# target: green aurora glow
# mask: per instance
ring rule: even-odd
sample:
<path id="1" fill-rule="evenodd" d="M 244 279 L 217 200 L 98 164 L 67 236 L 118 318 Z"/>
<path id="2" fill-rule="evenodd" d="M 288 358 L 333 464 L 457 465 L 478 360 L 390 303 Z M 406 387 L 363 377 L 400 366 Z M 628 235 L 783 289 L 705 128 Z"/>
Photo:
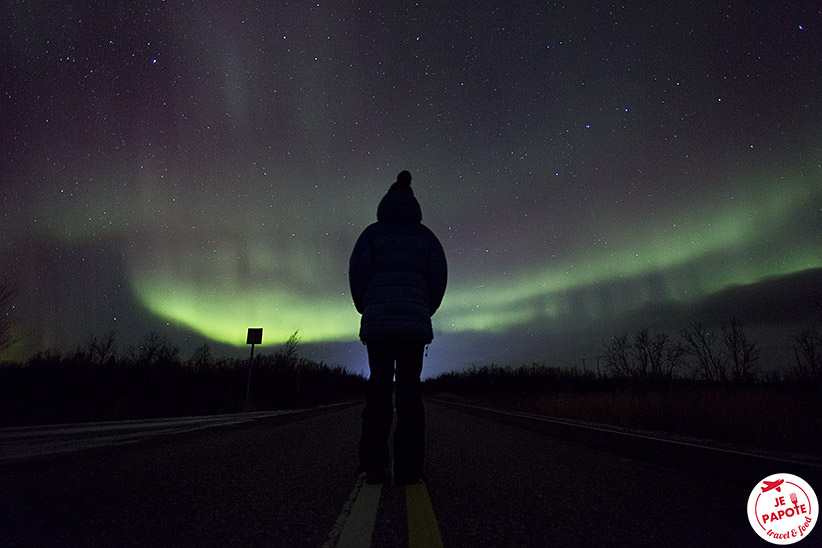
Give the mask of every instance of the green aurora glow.
<path id="1" fill-rule="evenodd" d="M 821 196 L 819 183 L 798 178 L 735 195 L 732 203 L 668 213 L 649 223 L 639 222 L 620 226 L 607 244 L 598 246 L 595 251 L 578 250 L 568 253 L 569 259 L 539 269 L 511 273 L 504 277 L 486 277 L 480 273 L 461 271 L 458 262 L 453 263 L 447 298 L 435 318 L 435 327 L 443 332 L 499 332 L 542 321 L 557 321 L 574 316 L 590 319 L 626 312 L 653 301 L 690 302 L 731 285 L 749 284 L 768 277 L 822 266 L 822 243 L 819 238 L 789 239 L 799 219 L 812 219 L 813 211 L 808 209 Z M 245 326 L 264 326 L 267 342 L 280 343 L 297 329 L 305 342 L 355 340 L 358 317 L 340 280 L 344 280 L 346 264 L 324 265 L 309 258 L 318 250 L 292 250 L 286 262 L 291 283 L 278 288 L 276 251 L 259 245 L 244 260 L 235 255 L 216 262 L 175 259 L 173 264 L 158 265 L 139 261 L 132 275 L 135 294 L 147 308 L 162 318 L 178 322 L 214 340 L 242 346 Z M 601 295 L 602 284 L 633 281 L 622 285 L 618 294 Z M 583 302 L 569 301 L 568 290 L 583 290 Z M 238 272 L 248 269 L 254 273 L 252 284 L 242 280 Z M 603 227 L 586 226 L 591 233 L 602 233 Z M 248 248 L 251 244 L 239 239 L 238 246 Z"/>

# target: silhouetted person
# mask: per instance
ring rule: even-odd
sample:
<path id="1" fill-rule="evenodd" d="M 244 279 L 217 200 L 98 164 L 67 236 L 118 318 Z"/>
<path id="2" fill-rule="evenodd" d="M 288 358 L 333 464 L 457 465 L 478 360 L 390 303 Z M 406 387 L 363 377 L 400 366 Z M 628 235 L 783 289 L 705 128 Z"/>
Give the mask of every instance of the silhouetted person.
<path id="1" fill-rule="evenodd" d="M 424 451 L 424 411 L 421 397 L 420 384 L 424 347 L 433 340 L 431 317 L 440 305 L 444 295 L 447 279 L 446 259 L 441 244 L 431 230 L 421 223 L 421 209 L 410 186 L 411 176 L 408 171 L 402 171 L 378 205 L 377 221 L 366 228 L 357 241 L 350 258 L 349 281 L 354 304 L 362 316 L 359 337 L 367 346 L 370 374 L 366 392 L 366 405 L 362 414 L 362 435 L 359 449 L 360 471 L 366 471 L 366 482 L 379 483 L 386 481 L 390 466 L 388 444 L 393 417 L 392 395 L 395 375 L 397 424 L 393 439 L 394 453 L 393 474 L 397 484 L 412 484 L 421 479 Z"/>

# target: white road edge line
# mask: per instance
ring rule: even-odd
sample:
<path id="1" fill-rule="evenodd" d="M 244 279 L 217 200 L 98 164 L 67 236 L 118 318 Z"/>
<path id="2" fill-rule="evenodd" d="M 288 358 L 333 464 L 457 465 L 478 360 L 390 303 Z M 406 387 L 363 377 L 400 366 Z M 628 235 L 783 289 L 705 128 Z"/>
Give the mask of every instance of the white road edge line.
<path id="1" fill-rule="evenodd" d="M 153 436 L 184 433 L 211 428 L 247 423 L 258 419 L 300 413 L 306 410 L 281 410 L 274 411 L 212 416 L 136 420 L 27 427 L 16 427 L 0 429 L 0 462 L 24 459 L 33 457 L 57 455 L 95 448 L 119 445 L 137 442 Z"/>
<path id="2" fill-rule="evenodd" d="M 641 439 L 645 439 L 669 444 L 696 448 L 711 451 L 782 462 L 788 464 L 799 464 L 816 468 L 822 468 L 822 464 L 802 461 L 780 456 L 770 456 L 738 450 L 710 446 L 692 442 L 668 439 L 645 434 L 623 431 L 602 426 L 596 426 L 584 424 L 520 412 L 485 407 L 476 405 L 433 398 L 428 398 L 430 402 L 448 405 L 452 405 L 467 407 L 503 415 L 507 415 L 582 429 L 602 432 Z"/>

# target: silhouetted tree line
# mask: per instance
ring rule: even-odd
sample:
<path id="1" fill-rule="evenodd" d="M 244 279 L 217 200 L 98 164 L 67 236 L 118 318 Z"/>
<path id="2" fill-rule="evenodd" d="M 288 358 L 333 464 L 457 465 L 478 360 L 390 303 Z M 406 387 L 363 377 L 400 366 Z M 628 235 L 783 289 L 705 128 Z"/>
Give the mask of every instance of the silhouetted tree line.
<path id="1" fill-rule="evenodd" d="M 72 353 L 39 352 L 23 364 L 5 364 L 0 370 L 0 425 L 7 426 L 215 414 L 255 410 L 300 408 L 359 398 L 363 395 L 365 379 L 340 367 L 333 367 L 298 356 L 296 334 L 275 353 L 254 356 L 253 378 L 247 395 L 249 359 L 214 358 L 209 345 L 201 345 L 188 360 L 181 360 L 179 349 L 164 336 L 154 332 L 150 333 L 137 345 L 119 353 L 113 332 L 100 337 L 93 335 Z"/>
<path id="2" fill-rule="evenodd" d="M 630 341 L 626 333 L 603 343 L 606 370 L 614 377 L 647 380 L 668 380 L 678 378 L 697 379 L 714 382 L 745 383 L 782 380 L 816 383 L 822 382 L 822 337 L 816 329 L 808 328 L 794 334 L 792 347 L 796 363 L 763 374 L 760 368 L 760 350 L 738 319 L 733 318 L 728 322 L 723 322 L 718 330 L 709 328 L 698 322 L 680 332 L 681 341 L 674 341 L 665 333 L 650 334 L 646 328 L 638 331 Z"/>
<path id="3" fill-rule="evenodd" d="M 683 341 L 674 341 L 665 333 L 650 334 L 648 329 L 641 329 L 630 342 L 627 334 L 611 338 L 609 342 L 603 342 L 605 353 L 605 366 L 610 373 L 617 377 L 645 379 L 671 379 L 684 376 L 710 381 L 729 382 L 751 382 L 757 379 L 760 354 L 756 342 L 751 341 L 739 321 L 734 318 L 717 331 L 709 329 L 697 322 L 689 329 L 683 329 L 680 334 Z M 693 358 L 690 363 L 686 360 L 686 356 Z"/>
<path id="4" fill-rule="evenodd" d="M 475 366 L 468 369 L 441 374 L 435 378 L 426 380 L 423 385 L 425 392 L 429 394 L 444 393 L 460 394 L 483 399 L 516 399 L 531 395 L 537 395 L 560 388 L 571 389 L 590 385 L 596 378 L 593 371 L 582 371 L 572 368 L 549 367 L 536 363 L 516 367 L 493 364 L 479 367 Z"/>
<path id="5" fill-rule="evenodd" d="M 822 336 L 817 329 L 807 328 L 794 334 L 792 348 L 795 362 L 764 373 L 760 370 L 760 349 L 737 319 L 733 318 L 714 331 L 697 322 L 680 332 L 681 340 L 675 340 L 665 333 L 652 333 L 647 329 L 641 329 L 632 337 L 625 333 L 603 342 L 604 354 L 596 357 L 596 368 L 575 368 L 548 367 L 537 363 L 515 367 L 492 364 L 444 374 L 424 382 L 428 393 L 443 392 L 493 398 L 514 398 L 565 389 L 572 390 L 582 386 L 602 390 L 618 389 L 628 383 L 664 383 L 672 381 L 696 381 L 722 384 L 787 383 L 815 385 L 822 387 Z"/>

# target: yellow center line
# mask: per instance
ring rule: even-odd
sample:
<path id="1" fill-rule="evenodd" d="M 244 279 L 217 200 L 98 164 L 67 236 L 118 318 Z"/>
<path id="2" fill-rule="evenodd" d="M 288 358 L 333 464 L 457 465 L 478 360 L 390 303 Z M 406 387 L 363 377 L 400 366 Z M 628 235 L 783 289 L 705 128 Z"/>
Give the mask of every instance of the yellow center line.
<path id="1" fill-rule="evenodd" d="M 364 482 L 364 474 L 358 478 L 351 494 L 326 541 L 322 548 L 370 548 L 379 504 L 382 485 L 370 485 Z M 426 484 L 422 480 L 414 484 L 405 487 L 408 531 L 408 548 L 444 548 L 438 523 L 432 507 Z"/>
<path id="2" fill-rule="evenodd" d="M 430 500 L 425 482 L 420 481 L 415 484 L 406 487 L 406 500 L 409 542 L 409 548 L 444 548 L 439 528 Z"/>
<path id="3" fill-rule="evenodd" d="M 364 482 L 364 475 L 360 475 L 350 497 L 323 547 L 324 548 L 370 548 L 379 503 L 382 484 L 371 485 Z"/>

